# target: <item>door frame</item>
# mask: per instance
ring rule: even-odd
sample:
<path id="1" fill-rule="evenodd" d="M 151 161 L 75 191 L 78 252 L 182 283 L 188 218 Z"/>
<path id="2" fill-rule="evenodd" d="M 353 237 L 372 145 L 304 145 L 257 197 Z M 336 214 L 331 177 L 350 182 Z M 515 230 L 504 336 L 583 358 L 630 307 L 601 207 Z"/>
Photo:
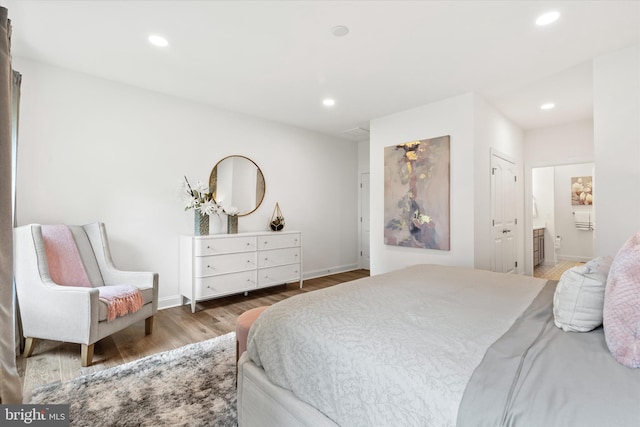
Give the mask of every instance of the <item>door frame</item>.
<path id="1" fill-rule="evenodd" d="M 532 198 L 533 194 L 532 189 L 532 170 L 535 168 L 562 166 L 586 163 L 594 163 L 594 174 L 597 173 L 594 157 L 582 157 L 578 156 L 562 161 L 555 161 L 551 160 L 534 162 L 525 162 L 524 173 L 524 237 L 523 241 L 524 245 L 524 275 L 533 276 L 533 233 Z"/>
<path id="2" fill-rule="evenodd" d="M 370 218 L 370 172 L 362 172 L 359 174 L 358 205 L 358 253 L 358 268 L 363 269 L 370 270 L 370 260 L 368 265 L 364 263 L 363 258 L 364 247 L 363 238 L 364 235 L 363 230 L 363 225 L 364 209 L 367 209 Z M 364 175 L 369 175 L 369 192 L 368 196 L 369 200 L 369 206 L 364 207 L 363 200 L 363 194 L 365 190 L 363 187 L 363 179 Z M 369 245 L 368 252 L 370 258 L 370 230 L 369 233 Z M 370 229 L 370 222 L 369 224 L 369 231 Z"/>
<path id="3" fill-rule="evenodd" d="M 514 247 L 516 264 L 520 259 L 520 243 L 522 239 L 520 237 L 520 230 L 522 226 L 518 222 L 518 206 L 519 201 L 518 194 L 518 186 L 516 183 L 515 194 L 515 202 L 516 206 L 514 206 L 516 215 L 514 230 Z M 518 163 L 513 157 L 492 147 L 490 148 L 489 175 L 490 183 L 492 178 L 493 158 L 496 157 L 512 164 L 515 171 L 514 173 L 517 181 L 518 173 Z M 495 255 L 493 237 L 493 224 L 487 224 L 489 230 L 490 254 L 490 269 L 495 265 Z M 490 185 L 490 208 L 492 211 L 494 200 L 493 187 Z M 517 263 L 513 273 L 516 274 L 521 274 L 523 268 Z M 488 219 L 493 220 L 493 212 L 491 212 Z"/>

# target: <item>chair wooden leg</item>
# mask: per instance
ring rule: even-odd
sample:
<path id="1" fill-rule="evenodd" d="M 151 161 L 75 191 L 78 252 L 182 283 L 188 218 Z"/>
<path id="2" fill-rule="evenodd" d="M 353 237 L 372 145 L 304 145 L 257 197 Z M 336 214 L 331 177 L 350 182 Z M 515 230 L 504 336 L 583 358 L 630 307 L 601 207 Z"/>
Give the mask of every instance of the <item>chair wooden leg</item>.
<path id="1" fill-rule="evenodd" d="M 148 317 L 150 318 L 145 319 L 145 334 L 148 335 L 152 334 L 153 330 L 154 317 L 152 316 Z"/>
<path id="2" fill-rule="evenodd" d="M 87 345 L 82 343 L 81 348 L 81 363 L 82 367 L 86 367 L 91 365 L 94 351 L 94 344 Z"/>
<path id="3" fill-rule="evenodd" d="M 30 357 L 32 353 L 36 343 L 36 338 L 27 337 L 25 341 L 25 345 L 23 355 L 26 358 Z"/>

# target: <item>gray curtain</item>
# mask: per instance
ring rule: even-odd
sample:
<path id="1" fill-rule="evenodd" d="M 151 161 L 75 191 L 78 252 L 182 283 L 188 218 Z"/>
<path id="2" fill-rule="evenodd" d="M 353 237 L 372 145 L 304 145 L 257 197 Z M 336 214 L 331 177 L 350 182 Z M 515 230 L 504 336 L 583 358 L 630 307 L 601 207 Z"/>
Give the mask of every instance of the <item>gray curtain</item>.
<path id="1" fill-rule="evenodd" d="M 22 75 L 13 69 L 12 74 L 12 190 L 12 223 L 13 227 L 17 227 L 16 212 L 17 161 L 18 145 L 19 114 L 20 95 Z M 14 302 L 16 323 L 15 332 L 15 347 L 16 355 L 19 355 L 24 347 L 24 341 L 22 338 L 22 326 L 19 311 L 19 307 L 15 290 L 15 280 L 14 283 Z"/>
<path id="2" fill-rule="evenodd" d="M 22 384 L 16 368 L 15 337 L 15 301 L 13 281 L 13 234 L 12 165 L 13 161 L 12 138 L 13 73 L 11 68 L 10 51 L 10 42 L 11 28 L 7 9 L 0 6 L 0 332 L 0 403 L 4 404 L 15 403 L 22 403 Z"/>

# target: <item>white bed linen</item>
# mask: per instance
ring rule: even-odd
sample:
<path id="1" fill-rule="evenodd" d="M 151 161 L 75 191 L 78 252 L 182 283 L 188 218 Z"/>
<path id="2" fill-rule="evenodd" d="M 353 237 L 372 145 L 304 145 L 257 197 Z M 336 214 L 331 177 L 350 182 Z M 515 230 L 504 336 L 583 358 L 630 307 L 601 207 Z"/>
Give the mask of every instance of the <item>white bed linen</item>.
<path id="1" fill-rule="evenodd" d="M 262 367 L 272 383 L 291 391 L 299 399 L 311 405 L 341 426 L 455 426 L 458 407 L 467 382 L 489 346 L 507 330 L 543 287 L 545 280 L 465 268 L 430 265 L 417 265 L 398 271 L 371 277 L 296 296 L 275 304 L 263 313 L 252 327 L 248 339 L 248 355 L 255 364 Z"/>

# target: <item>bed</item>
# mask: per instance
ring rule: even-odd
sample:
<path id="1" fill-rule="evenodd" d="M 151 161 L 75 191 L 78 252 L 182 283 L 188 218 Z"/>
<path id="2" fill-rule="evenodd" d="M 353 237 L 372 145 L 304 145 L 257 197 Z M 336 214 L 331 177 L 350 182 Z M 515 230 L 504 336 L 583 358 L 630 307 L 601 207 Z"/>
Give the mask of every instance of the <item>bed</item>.
<path id="1" fill-rule="evenodd" d="M 468 268 L 433 265 L 416 265 L 396 271 L 366 278 L 293 297 L 273 305 L 260 316 L 250 330 L 247 347 L 239 362 L 238 389 L 238 419 L 240 427 L 335 426 L 564 426 L 640 426 L 640 369 L 630 369 L 617 363 L 607 350 L 601 327 L 587 333 L 564 332 L 553 324 L 552 302 L 557 282 L 523 276 L 502 274 Z"/>

